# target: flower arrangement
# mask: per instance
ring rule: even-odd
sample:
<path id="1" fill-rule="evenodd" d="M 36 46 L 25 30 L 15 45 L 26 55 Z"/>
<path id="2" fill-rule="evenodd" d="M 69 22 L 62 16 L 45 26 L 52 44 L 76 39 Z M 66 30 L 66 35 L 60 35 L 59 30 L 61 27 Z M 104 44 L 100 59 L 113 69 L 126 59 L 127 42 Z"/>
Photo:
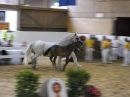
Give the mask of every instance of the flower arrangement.
<path id="1" fill-rule="evenodd" d="M 88 88 L 87 93 L 86 91 L 84 97 L 101 97 L 101 93 L 99 89 L 93 86 L 87 86 L 90 88 Z"/>

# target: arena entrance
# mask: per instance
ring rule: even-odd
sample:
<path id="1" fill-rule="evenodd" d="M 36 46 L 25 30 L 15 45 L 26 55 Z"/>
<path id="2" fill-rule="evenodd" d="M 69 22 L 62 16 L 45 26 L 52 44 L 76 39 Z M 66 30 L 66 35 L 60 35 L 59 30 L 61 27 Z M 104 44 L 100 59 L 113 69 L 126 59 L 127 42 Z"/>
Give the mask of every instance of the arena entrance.
<path id="1" fill-rule="evenodd" d="M 130 36 L 130 18 L 128 17 L 118 17 L 116 21 L 115 22 L 115 35 L 122 36 Z"/>

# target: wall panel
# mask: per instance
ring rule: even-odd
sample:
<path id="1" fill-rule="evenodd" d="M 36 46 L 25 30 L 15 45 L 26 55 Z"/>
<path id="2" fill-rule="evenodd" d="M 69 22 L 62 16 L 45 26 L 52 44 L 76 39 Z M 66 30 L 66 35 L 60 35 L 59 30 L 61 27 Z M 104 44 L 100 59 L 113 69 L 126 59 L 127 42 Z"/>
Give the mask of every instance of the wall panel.
<path id="1" fill-rule="evenodd" d="M 66 10 L 53 9 L 49 9 L 43 8 L 45 9 L 21 9 L 20 22 L 21 29 L 19 30 L 26 31 L 24 30 L 29 31 L 34 31 L 32 30 L 37 31 L 66 31 L 67 27 L 67 17 L 68 11 Z"/>
<path id="2" fill-rule="evenodd" d="M 70 32 L 85 33 L 98 34 L 107 35 L 111 35 L 113 31 L 112 32 L 113 24 L 112 26 L 113 22 L 112 24 L 113 21 L 110 19 L 94 19 L 80 18 L 70 18 L 68 24 L 68 31 Z"/>

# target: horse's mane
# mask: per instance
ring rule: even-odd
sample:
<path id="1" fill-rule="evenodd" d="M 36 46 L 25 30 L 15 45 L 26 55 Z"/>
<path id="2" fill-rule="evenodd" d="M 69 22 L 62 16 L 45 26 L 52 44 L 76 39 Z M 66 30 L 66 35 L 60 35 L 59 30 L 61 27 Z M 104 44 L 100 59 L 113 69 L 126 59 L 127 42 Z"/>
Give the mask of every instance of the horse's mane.
<path id="1" fill-rule="evenodd" d="M 57 41 L 63 41 L 69 39 L 71 39 L 69 38 L 75 35 L 76 34 L 73 34 L 69 35 L 71 34 L 68 35 L 65 37 Z"/>

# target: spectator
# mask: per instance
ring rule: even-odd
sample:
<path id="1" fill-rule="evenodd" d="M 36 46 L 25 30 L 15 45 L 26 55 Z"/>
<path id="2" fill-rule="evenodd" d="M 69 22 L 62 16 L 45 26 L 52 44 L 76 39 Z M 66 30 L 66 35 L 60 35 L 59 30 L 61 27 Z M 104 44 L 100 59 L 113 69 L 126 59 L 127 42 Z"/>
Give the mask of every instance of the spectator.
<path id="1" fill-rule="evenodd" d="M 95 42 L 94 38 L 93 40 L 93 35 L 90 35 L 90 38 L 85 40 L 86 50 L 85 51 L 86 55 L 85 56 L 85 60 L 91 62 L 93 61 L 93 55 L 94 47 L 93 49 Z"/>
<path id="2" fill-rule="evenodd" d="M 27 46 L 27 42 L 25 41 L 23 41 L 21 45 L 22 47 L 26 47 Z"/>
<path id="3" fill-rule="evenodd" d="M 0 37 L 4 40 L 8 39 L 7 38 L 7 36 L 8 28 L 6 26 L 2 31 L 1 29 L 2 37 Z"/>
<path id="4" fill-rule="evenodd" d="M 11 40 L 9 40 L 7 46 L 8 47 L 13 47 L 13 46 L 11 42 Z"/>
<path id="5" fill-rule="evenodd" d="M 117 51 L 120 51 L 118 50 L 121 43 L 119 39 L 118 40 L 118 36 L 114 36 L 116 37 L 112 40 L 112 57 L 113 61 L 117 61 L 118 53 L 121 53 Z"/>
<path id="6" fill-rule="evenodd" d="M 102 55 L 102 63 L 112 63 L 110 59 L 110 53 L 111 45 L 111 41 L 108 39 L 104 39 L 101 43 L 101 47 L 102 53 L 101 51 Z"/>
<path id="7" fill-rule="evenodd" d="M 11 42 L 12 44 L 14 41 L 14 36 L 13 31 L 11 31 L 9 30 L 7 34 L 7 40 Z"/>
<path id="8" fill-rule="evenodd" d="M 7 38 L 3 38 L 1 42 L 1 46 L 4 47 L 6 47 L 8 43 L 6 39 Z"/>
<path id="9" fill-rule="evenodd" d="M 126 38 L 125 37 L 124 49 L 124 53 L 123 64 L 121 65 L 126 66 L 128 66 L 130 62 L 129 59 L 130 61 L 129 57 L 130 59 L 130 41 Z"/>

